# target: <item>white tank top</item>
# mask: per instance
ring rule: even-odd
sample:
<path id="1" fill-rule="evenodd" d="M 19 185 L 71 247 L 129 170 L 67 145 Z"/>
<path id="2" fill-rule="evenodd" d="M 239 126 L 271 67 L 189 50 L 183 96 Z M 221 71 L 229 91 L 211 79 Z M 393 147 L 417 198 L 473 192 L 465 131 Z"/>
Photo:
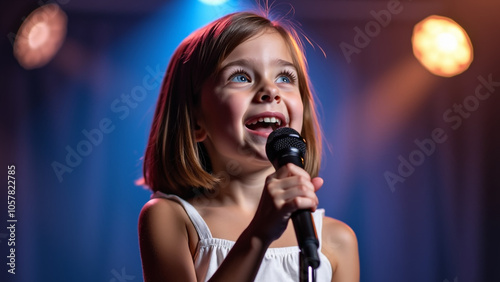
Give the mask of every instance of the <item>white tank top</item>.
<path id="1" fill-rule="evenodd" d="M 193 259 L 195 265 L 197 281 L 207 281 L 216 271 L 235 243 L 236 242 L 224 239 L 213 238 L 207 225 L 199 213 L 190 203 L 175 195 L 165 194 L 161 192 L 155 192 L 151 198 L 164 198 L 176 201 L 181 204 L 192 222 L 199 236 L 199 242 Z M 281 282 L 290 281 L 299 281 L 299 250 L 298 246 L 292 246 L 290 247 L 268 248 L 266 252 L 258 272 L 254 281 L 260 281 L 264 282 L 273 281 Z M 319 249 L 320 265 L 316 271 L 316 282 L 329 282 L 332 278 L 332 270 L 330 262 L 321 251 L 322 220 L 324 216 L 324 209 L 317 209 L 313 214 L 314 221 L 320 245 Z"/>

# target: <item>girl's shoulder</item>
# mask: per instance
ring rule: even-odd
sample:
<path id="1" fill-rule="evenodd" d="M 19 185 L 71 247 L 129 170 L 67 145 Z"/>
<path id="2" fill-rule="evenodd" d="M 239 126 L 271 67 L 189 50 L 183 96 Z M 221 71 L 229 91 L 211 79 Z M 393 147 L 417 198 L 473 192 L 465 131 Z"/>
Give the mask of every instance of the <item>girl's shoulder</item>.
<path id="1" fill-rule="evenodd" d="M 196 230 L 181 204 L 173 200 L 162 198 L 153 198 L 144 205 L 139 216 L 139 234 L 154 240 L 159 240 L 165 243 L 165 238 L 173 238 L 171 239 L 182 237 L 191 239 L 188 241 L 191 242 L 193 238 L 197 238 Z M 191 243 L 189 247 L 192 251 Z"/>
<path id="2" fill-rule="evenodd" d="M 323 221 L 322 240 L 322 250 L 329 260 L 332 266 L 334 281 L 359 281 L 359 264 L 358 245 L 356 236 L 352 228 L 342 221 L 329 217 L 325 216 Z"/>
<path id="3" fill-rule="evenodd" d="M 175 201 L 164 198 L 152 198 L 143 206 L 141 212 L 141 216 L 143 215 L 156 218 L 157 214 L 170 215 L 176 215 L 180 216 L 182 214 L 178 212 L 182 210 L 182 206 Z"/>
<path id="4" fill-rule="evenodd" d="M 165 221 L 170 223 L 175 222 L 181 219 L 185 214 L 182 206 L 178 203 L 172 200 L 164 198 L 153 198 L 146 202 L 141 210 L 139 219 L 142 219 L 154 222 L 160 223 Z"/>
<path id="5" fill-rule="evenodd" d="M 326 216 L 323 219 L 323 239 L 325 243 L 333 246 L 342 247 L 340 246 L 348 247 L 354 244 L 358 245 L 357 244 L 357 239 L 355 234 L 351 227 L 345 223 L 339 220 Z"/>

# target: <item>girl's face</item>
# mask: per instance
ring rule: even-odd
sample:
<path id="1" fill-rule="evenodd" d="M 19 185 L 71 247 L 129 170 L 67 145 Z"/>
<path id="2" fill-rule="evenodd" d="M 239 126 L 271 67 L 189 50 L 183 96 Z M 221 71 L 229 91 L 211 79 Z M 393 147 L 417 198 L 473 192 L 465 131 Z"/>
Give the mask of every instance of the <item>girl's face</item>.
<path id="1" fill-rule="evenodd" d="M 293 63 L 292 57 L 283 38 L 275 31 L 266 31 L 250 38 L 237 46 L 221 64 L 219 75 L 213 80 L 205 84 L 201 96 L 201 106 L 197 115 L 197 122 L 200 128 L 197 132 L 197 141 L 203 141 L 209 153 L 214 169 L 219 165 L 227 164 L 227 160 L 237 160 L 242 165 L 248 163 L 249 157 L 264 166 L 270 166 L 265 153 L 265 145 L 269 134 L 276 128 L 286 126 L 301 132 L 303 121 L 303 106 L 299 89 L 297 71 Z"/>

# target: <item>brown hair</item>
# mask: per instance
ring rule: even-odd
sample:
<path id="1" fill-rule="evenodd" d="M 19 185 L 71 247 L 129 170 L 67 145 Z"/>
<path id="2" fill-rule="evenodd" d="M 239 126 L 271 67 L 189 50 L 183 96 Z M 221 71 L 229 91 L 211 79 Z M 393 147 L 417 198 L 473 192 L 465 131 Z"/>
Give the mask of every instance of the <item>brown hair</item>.
<path id="1" fill-rule="evenodd" d="M 181 43 L 171 58 L 160 92 L 145 154 L 143 171 L 145 184 L 155 191 L 178 195 L 184 198 L 192 197 L 198 189 L 212 189 L 221 180 L 211 173 L 209 156 L 201 143 L 196 143 L 194 134 L 195 126 L 194 112 L 199 102 L 202 85 L 217 71 L 220 64 L 238 45 L 253 36 L 266 30 L 275 30 L 282 36 L 290 50 L 298 75 L 298 82 L 304 108 L 302 136 L 308 141 L 305 169 L 313 177 L 318 175 L 321 161 L 321 133 L 306 70 L 307 68 L 301 41 L 295 29 L 286 27 L 282 24 L 271 21 L 265 17 L 250 12 L 240 12 L 227 15 L 194 32 Z"/>

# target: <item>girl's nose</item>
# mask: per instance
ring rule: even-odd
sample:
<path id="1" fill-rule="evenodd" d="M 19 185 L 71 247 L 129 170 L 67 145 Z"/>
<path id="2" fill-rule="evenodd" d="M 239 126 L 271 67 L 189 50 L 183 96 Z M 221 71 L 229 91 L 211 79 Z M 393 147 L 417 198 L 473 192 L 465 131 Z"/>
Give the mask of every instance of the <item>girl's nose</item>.
<path id="1" fill-rule="evenodd" d="M 275 101 L 279 104 L 281 102 L 281 98 L 278 87 L 274 84 L 268 83 L 263 86 L 259 91 L 256 96 L 257 102 L 271 102 Z"/>

